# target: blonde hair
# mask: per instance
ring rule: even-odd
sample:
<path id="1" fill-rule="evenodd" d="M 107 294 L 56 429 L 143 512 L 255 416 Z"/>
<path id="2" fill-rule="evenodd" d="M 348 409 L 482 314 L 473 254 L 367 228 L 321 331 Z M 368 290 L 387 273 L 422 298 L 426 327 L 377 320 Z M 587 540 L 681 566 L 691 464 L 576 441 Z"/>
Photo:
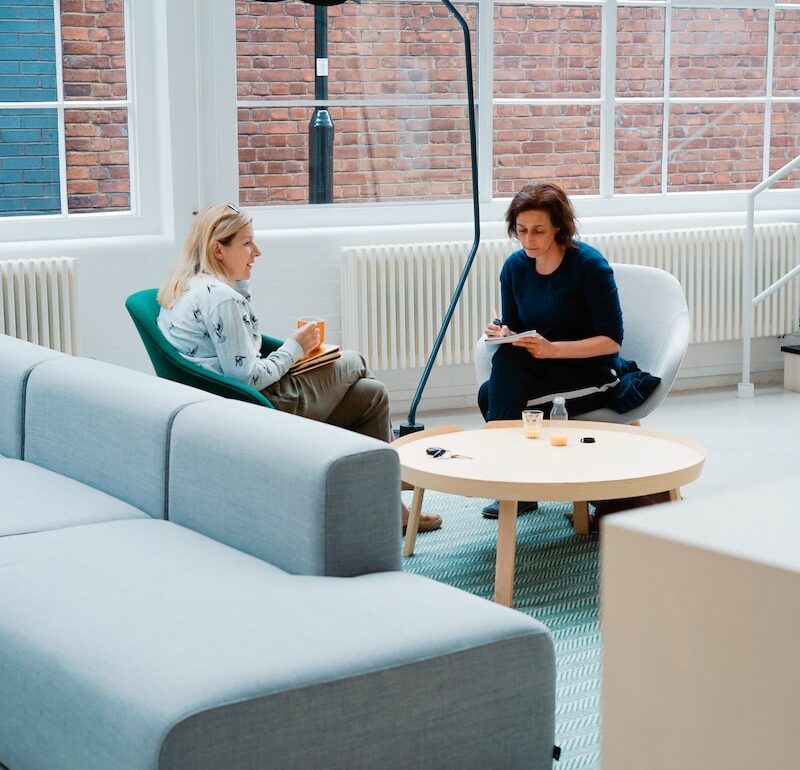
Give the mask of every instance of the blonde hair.
<path id="1" fill-rule="evenodd" d="M 232 283 L 225 267 L 214 255 L 214 243 L 226 245 L 244 228 L 252 223 L 252 219 L 228 203 L 210 205 L 195 215 L 180 257 L 166 281 L 158 292 L 157 298 L 160 305 L 165 308 L 171 308 L 180 296 L 184 294 L 192 277 L 202 272 L 216 276 L 228 283 Z"/>

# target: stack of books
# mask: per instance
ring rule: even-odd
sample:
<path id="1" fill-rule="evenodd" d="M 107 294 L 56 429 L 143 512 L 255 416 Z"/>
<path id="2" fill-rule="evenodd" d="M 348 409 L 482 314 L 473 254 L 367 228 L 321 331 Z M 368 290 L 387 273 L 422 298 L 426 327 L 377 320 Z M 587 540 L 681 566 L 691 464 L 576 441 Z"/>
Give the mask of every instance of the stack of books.
<path id="1" fill-rule="evenodd" d="M 330 363 L 341 357 L 340 345 L 323 344 L 301 358 L 289 369 L 289 374 L 294 375 L 310 371 L 317 368 Z"/>

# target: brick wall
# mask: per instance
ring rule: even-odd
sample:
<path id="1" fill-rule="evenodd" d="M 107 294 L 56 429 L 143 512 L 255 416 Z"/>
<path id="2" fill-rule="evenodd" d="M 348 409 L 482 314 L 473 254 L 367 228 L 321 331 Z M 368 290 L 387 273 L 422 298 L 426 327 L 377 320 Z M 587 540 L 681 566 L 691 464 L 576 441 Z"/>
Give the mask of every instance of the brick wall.
<path id="1" fill-rule="evenodd" d="M 123 108 L 113 109 L 65 109 L 65 129 L 68 207 L 70 211 L 95 211 L 126 210 L 130 208 L 130 183 L 127 110 Z M 61 33 L 62 37 L 64 96 L 66 100 L 101 100 L 126 98 L 126 78 L 123 0 L 61 0 Z"/>
<path id="2" fill-rule="evenodd" d="M 775 47 L 773 65 L 773 94 L 777 97 L 787 97 L 800 95 L 800 8 L 796 9 L 776 9 L 776 22 Z M 774 172 L 797 156 L 800 151 L 800 104 L 796 103 L 773 104 L 770 164 L 770 172 Z M 775 187 L 796 187 L 800 182 L 800 170 L 797 170 L 780 182 L 776 183 Z"/>
<path id="3" fill-rule="evenodd" d="M 60 212 L 60 202 L 57 133 L 57 115 L 55 110 L 15 110 L 0 110 L 0 215 L 39 214 Z M 56 96 L 55 41 L 52 0 L 0 0 L 0 102 L 28 102 L 53 100 Z"/>
<path id="4" fill-rule="evenodd" d="M 56 109 L 2 109 L 2 102 L 57 101 L 55 33 L 52 0 L 0 0 L 0 214 L 11 215 L 54 213 L 61 211 L 58 152 L 58 118 Z M 130 209 L 130 183 L 127 109 L 89 109 L 77 107 L 64 110 L 67 204 L 69 211 L 96 211 Z M 126 84 L 123 0 L 61 0 L 62 68 L 66 101 L 126 99 Z"/>
<path id="5" fill-rule="evenodd" d="M 765 95 L 768 14 L 765 10 L 682 8 L 672 10 L 672 44 L 669 63 L 672 95 L 697 98 L 697 104 L 670 106 L 667 190 L 678 191 L 744 189 L 760 181 L 764 105 L 703 105 L 703 96 Z M 331 108 L 335 126 L 334 199 L 339 202 L 470 197 L 467 109 L 402 107 Z M 370 2 L 359 6 L 350 2 L 329 11 L 330 96 L 403 98 L 465 95 L 460 33 L 445 8 L 429 3 Z M 600 98 L 600 8 L 590 6 L 502 5 L 494 7 L 494 97 L 499 98 Z M 574 193 L 598 193 L 600 113 L 597 105 L 494 105 L 494 196 L 509 196 L 531 179 L 558 178 Z M 268 3 L 237 1 L 237 63 L 239 98 L 313 98 L 313 9 L 298 2 Z M 255 204 L 307 202 L 309 108 L 261 107 L 239 109 L 241 201 Z M 663 94 L 665 15 L 664 7 L 618 7 L 617 96 L 658 98 Z M 663 111 L 660 104 L 619 104 L 615 118 L 615 190 L 619 193 L 658 193 L 661 189 Z M 800 9 L 778 10 L 774 73 L 775 95 L 796 96 L 800 91 Z M 777 168 L 798 153 L 798 105 L 775 104 L 770 165 Z M 460 5 L 470 14 L 469 23 L 474 29 L 474 6 Z"/>
<path id="6" fill-rule="evenodd" d="M 334 124 L 334 198 L 338 203 L 427 198 L 467 198 L 471 195 L 468 126 L 465 107 L 441 106 L 334 107 L 330 111 Z M 466 98 L 461 31 L 444 6 L 429 3 L 371 2 L 360 6 L 350 3 L 328 9 L 329 96 L 341 98 Z M 314 9 L 298 2 L 277 3 L 237 2 L 237 62 L 239 98 L 314 98 Z M 240 201 L 245 204 L 303 203 L 308 201 L 308 127 L 314 108 L 239 108 Z M 471 29 L 475 29 L 473 6 L 465 11 Z"/>
<path id="7" fill-rule="evenodd" d="M 57 132 L 57 116 L 55 110 L 33 109 L 29 110 L 0 110 L 0 216 L 60 213 L 59 167 Z"/>

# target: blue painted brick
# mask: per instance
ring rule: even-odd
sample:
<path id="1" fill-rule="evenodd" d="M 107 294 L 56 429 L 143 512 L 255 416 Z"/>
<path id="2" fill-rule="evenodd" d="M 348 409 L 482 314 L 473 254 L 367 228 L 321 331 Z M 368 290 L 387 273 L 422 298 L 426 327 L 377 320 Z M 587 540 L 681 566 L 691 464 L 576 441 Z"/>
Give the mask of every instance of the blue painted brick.
<path id="1" fill-rule="evenodd" d="M 49 6 L 24 6 L 19 8 L 18 13 L 18 18 L 39 19 L 53 19 L 53 7 L 51 3 Z"/>
<path id="2" fill-rule="evenodd" d="M 0 130 L 0 141 L 10 143 L 34 142 L 42 140 L 42 131 L 34 129 L 6 129 Z"/>
<path id="3" fill-rule="evenodd" d="M 0 59 L 5 60 L 38 60 L 42 58 L 38 49 L 28 47 L 24 48 L 18 46 L 13 48 L 0 48 Z"/>
<path id="4" fill-rule="evenodd" d="M 3 185 L 3 191 L 5 196 L 10 197 L 36 196 L 41 197 L 45 195 L 44 190 L 42 185 L 34 184 L 25 184 L 21 183 L 11 183 Z"/>
<path id="5" fill-rule="evenodd" d="M 0 212 L 5 216 L 26 216 L 40 214 L 51 214 L 60 212 L 60 207 L 58 199 L 46 198 L 21 197 L 6 200 L 0 199 Z"/>
<path id="6" fill-rule="evenodd" d="M 44 47 L 49 47 L 54 45 L 54 37 L 52 33 L 43 32 L 39 32 L 34 34 L 20 34 L 18 37 L 18 46 Z"/>
<path id="7" fill-rule="evenodd" d="M 5 158 L 0 158 L 0 170 L 7 169 L 41 169 L 43 158 L 37 157 L 7 157 Z"/>
<path id="8" fill-rule="evenodd" d="M 26 21 L 15 19 L 3 18 L 2 13 L 2 6 L 0 6 L 0 31 L 12 33 L 37 33 L 40 29 L 40 23 L 36 21 Z"/>
<path id="9" fill-rule="evenodd" d="M 0 75 L 14 74 L 18 74 L 21 70 L 20 62 L 14 61 L 2 61 L 0 64 Z"/>
<path id="10" fill-rule="evenodd" d="M 23 181 L 35 183 L 53 183 L 54 179 L 54 174 L 52 170 L 34 169 L 20 171 L 14 173 L 20 173 Z"/>
<path id="11" fill-rule="evenodd" d="M 44 155 L 42 156 L 52 155 L 57 156 L 58 152 L 58 147 L 57 143 L 43 143 L 16 145 L 21 148 L 21 153 L 16 154 L 31 155 Z M 0 147 L 3 147 L 2 143 L 0 143 Z"/>
<path id="12" fill-rule="evenodd" d="M 8 88 L 35 88 L 39 87 L 41 79 L 41 75 L 16 74 L 0 75 L 0 84 Z"/>
<path id="13" fill-rule="evenodd" d="M 17 63 L 18 71 L 23 74 L 50 74 L 54 72 L 55 67 L 54 63 L 48 62 L 26 61 Z"/>
<path id="14" fill-rule="evenodd" d="M 22 124 L 22 115 L 16 111 L 6 111 L 0 110 L 0 129 L 9 128 L 19 128 Z"/>
<path id="15" fill-rule="evenodd" d="M 22 170 L 12 169 L 4 169 L 0 174 L 0 180 L 6 189 L 11 189 L 6 186 L 16 183 L 22 183 L 24 179 Z"/>
<path id="16" fill-rule="evenodd" d="M 51 128 L 55 126 L 57 118 L 55 110 L 49 110 L 45 113 L 34 111 L 26 112 L 21 115 L 21 127 L 30 129 L 35 128 Z"/>

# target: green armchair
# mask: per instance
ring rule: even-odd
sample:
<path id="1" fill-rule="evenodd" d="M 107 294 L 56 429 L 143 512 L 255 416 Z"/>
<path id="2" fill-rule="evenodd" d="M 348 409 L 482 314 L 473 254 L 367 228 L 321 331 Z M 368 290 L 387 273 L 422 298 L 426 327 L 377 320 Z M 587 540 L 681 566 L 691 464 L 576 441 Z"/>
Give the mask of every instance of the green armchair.
<path id="1" fill-rule="evenodd" d="M 192 363 L 179 354 L 164 337 L 156 323 L 160 308 L 157 299 L 157 289 L 146 289 L 133 294 L 127 298 L 125 305 L 143 342 L 157 376 L 210 392 L 221 396 L 258 404 L 270 408 L 274 408 L 271 402 L 260 392 L 251 387 Z M 265 355 L 281 346 L 284 341 L 262 334 L 261 355 Z"/>

